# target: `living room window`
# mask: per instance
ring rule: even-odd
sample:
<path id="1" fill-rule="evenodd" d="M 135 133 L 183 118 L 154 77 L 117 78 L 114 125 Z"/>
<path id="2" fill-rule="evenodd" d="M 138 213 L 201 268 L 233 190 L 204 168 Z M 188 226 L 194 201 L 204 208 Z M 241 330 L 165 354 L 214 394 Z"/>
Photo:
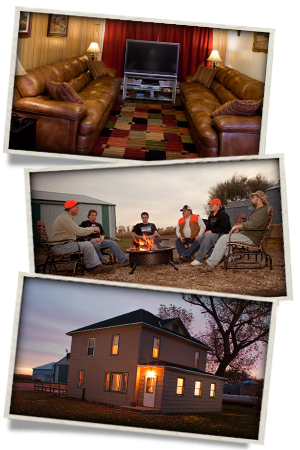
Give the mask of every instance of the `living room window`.
<path id="1" fill-rule="evenodd" d="M 184 382 L 185 382 L 184 378 L 177 378 L 177 383 L 176 394 L 180 396 L 183 396 L 184 394 Z"/>
<path id="2" fill-rule="evenodd" d="M 112 342 L 111 355 L 118 355 L 119 341 L 119 339 L 120 335 L 113 335 L 112 338 Z"/>
<path id="3" fill-rule="evenodd" d="M 84 373 L 85 375 L 84 371 L 79 371 L 78 374 L 78 388 L 83 388 L 84 386 Z"/>
<path id="4" fill-rule="evenodd" d="M 154 337 L 153 341 L 153 345 L 152 358 L 158 359 L 159 357 L 160 343 L 160 339 L 155 337 Z"/>
<path id="5" fill-rule="evenodd" d="M 94 338 L 89 338 L 88 341 L 88 343 L 87 356 L 94 356 L 95 352 L 95 343 L 96 339 Z"/>
<path id="6" fill-rule="evenodd" d="M 215 398 L 216 396 L 216 385 L 215 383 L 211 383 L 210 388 L 210 396 L 211 398 Z"/>
<path id="7" fill-rule="evenodd" d="M 199 397 L 201 397 L 202 383 L 202 381 L 195 381 L 195 385 L 194 396 Z"/>
<path id="8" fill-rule="evenodd" d="M 108 391 L 126 393 L 127 391 L 128 373 L 106 373 L 105 376 L 105 383 L 104 390 Z"/>
<path id="9" fill-rule="evenodd" d="M 199 368 L 200 352 L 199 351 L 195 351 L 194 362 L 194 368 L 198 368 L 197 369 Z"/>

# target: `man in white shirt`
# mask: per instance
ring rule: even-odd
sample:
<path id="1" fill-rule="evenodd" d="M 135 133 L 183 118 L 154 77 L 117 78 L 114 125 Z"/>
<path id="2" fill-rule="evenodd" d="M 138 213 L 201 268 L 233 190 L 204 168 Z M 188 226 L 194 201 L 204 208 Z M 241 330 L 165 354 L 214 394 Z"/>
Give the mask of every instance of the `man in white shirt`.
<path id="1" fill-rule="evenodd" d="M 196 252 L 199 248 L 198 239 L 205 231 L 205 225 L 199 215 L 193 214 L 192 209 L 189 205 L 184 205 L 181 210 L 183 218 L 180 218 L 177 224 L 176 231 L 177 238 L 175 242 L 176 247 L 179 254 L 179 260 L 186 261 L 190 260 L 190 257 L 185 256 L 184 254 L 186 250 L 185 244 L 192 244 L 188 251 L 192 254 Z M 195 249 L 193 252 L 193 247 Z"/>

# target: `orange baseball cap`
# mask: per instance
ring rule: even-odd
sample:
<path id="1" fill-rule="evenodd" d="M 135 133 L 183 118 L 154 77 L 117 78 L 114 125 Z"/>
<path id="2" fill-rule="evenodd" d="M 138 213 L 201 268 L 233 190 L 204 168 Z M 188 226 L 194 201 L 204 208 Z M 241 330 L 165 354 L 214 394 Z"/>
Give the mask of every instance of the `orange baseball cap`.
<path id="1" fill-rule="evenodd" d="M 65 209 L 68 209 L 72 207 L 81 204 L 79 203 L 74 200 L 69 200 L 67 201 L 66 201 L 64 205 Z"/>
<path id="2" fill-rule="evenodd" d="M 221 201 L 217 198 L 213 198 L 211 202 L 208 203 L 211 205 L 221 205 Z"/>

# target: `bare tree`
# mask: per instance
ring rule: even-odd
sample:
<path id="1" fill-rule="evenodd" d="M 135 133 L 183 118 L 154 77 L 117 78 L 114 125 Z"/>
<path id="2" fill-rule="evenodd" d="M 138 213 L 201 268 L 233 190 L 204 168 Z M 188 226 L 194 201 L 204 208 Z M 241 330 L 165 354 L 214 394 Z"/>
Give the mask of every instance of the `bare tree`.
<path id="1" fill-rule="evenodd" d="M 220 297 L 192 295 L 184 295 L 183 299 L 187 302 L 194 305 L 200 306 L 207 317 L 205 333 L 199 333 L 196 337 L 212 348 L 212 352 L 208 354 L 207 365 L 207 369 L 219 376 L 224 376 L 227 368 L 235 372 L 247 371 L 254 367 L 262 352 L 259 344 L 267 344 L 268 342 L 270 320 L 272 307 L 272 303 L 266 302 L 260 302 Z"/>
<path id="2" fill-rule="evenodd" d="M 177 307 L 176 306 L 171 304 L 170 304 L 168 308 L 166 305 L 160 304 L 160 305 L 157 316 L 163 319 L 173 318 L 177 318 L 178 317 L 181 319 L 185 326 L 187 330 L 191 333 L 192 323 L 194 321 L 194 317 L 190 309 L 188 312 L 185 308 Z"/>
<path id="3" fill-rule="evenodd" d="M 264 191 L 275 184 L 273 180 L 267 180 L 262 174 L 258 174 L 252 178 L 248 178 L 247 176 L 243 175 L 234 174 L 230 179 L 223 182 L 218 183 L 214 186 L 210 187 L 208 191 L 209 202 L 214 198 L 219 198 L 223 206 L 226 207 L 229 201 L 242 200 L 240 199 L 248 198 L 251 193 L 260 190 Z M 210 213 L 210 209 L 208 205 L 204 205 L 206 213 L 209 214 Z"/>

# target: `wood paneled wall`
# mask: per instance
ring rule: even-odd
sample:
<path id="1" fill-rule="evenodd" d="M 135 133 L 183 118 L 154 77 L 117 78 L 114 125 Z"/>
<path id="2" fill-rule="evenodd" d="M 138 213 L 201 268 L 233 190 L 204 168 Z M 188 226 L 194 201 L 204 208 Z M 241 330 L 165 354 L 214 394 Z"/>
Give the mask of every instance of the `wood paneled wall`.
<path id="1" fill-rule="evenodd" d="M 33 13 L 31 37 L 19 39 L 18 42 L 17 52 L 20 61 L 25 70 L 62 60 L 62 59 L 83 54 L 92 42 L 97 42 L 101 50 L 102 48 L 105 23 L 105 19 L 69 16 L 68 35 L 66 38 L 56 37 L 47 37 L 48 21 L 48 14 L 37 13 Z M 96 54 L 99 60 L 102 54 Z"/>

